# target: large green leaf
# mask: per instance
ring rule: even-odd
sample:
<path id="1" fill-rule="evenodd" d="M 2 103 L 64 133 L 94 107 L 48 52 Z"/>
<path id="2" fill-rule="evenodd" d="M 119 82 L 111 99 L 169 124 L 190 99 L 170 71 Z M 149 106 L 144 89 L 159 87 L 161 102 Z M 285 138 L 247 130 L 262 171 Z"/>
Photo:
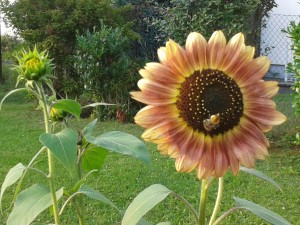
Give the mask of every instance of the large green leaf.
<path id="1" fill-rule="evenodd" d="M 28 225 L 43 211 L 52 205 L 51 193 L 48 187 L 36 184 L 23 191 L 19 194 L 17 198 L 13 209 L 11 213 L 8 218 L 6 225 Z M 55 193 L 58 200 L 63 194 L 63 188 L 62 188 Z"/>
<path id="2" fill-rule="evenodd" d="M 91 188 L 86 185 L 82 185 L 78 191 L 78 192 L 83 194 L 92 199 L 100 201 L 113 207 L 119 211 L 120 211 L 116 205 L 110 200 L 105 196 L 99 192 Z"/>
<path id="3" fill-rule="evenodd" d="M 0 196 L 0 208 L 2 211 L 2 203 L 1 205 L 3 195 L 5 191 L 8 187 L 12 185 L 16 182 L 21 178 L 23 173 L 26 168 L 23 164 L 19 163 L 17 165 L 10 169 L 5 178 L 3 183 L 1 187 Z"/>
<path id="4" fill-rule="evenodd" d="M 261 206 L 247 200 L 235 197 L 234 197 L 237 207 L 245 209 L 251 212 L 257 216 L 270 223 L 274 225 L 291 225 L 291 224 L 279 215 Z"/>
<path id="5" fill-rule="evenodd" d="M 269 182 L 279 189 L 281 192 L 282 190 L 279 184 L 274 181 L 274 180 L 263 173 L 252 168 L 251 169 L 244 167 L 241 166 L 240 169 L 241 170 L 255 176 L 260 178 Z"/>
<path id="6" fill-rule="evenodd" d="M 81 106 L 77 101 L 69 99 L 61 99 L 57 101 L 56 101 L 52 107 L 58 109 L 63 110 L 73 115 L 78 119 L 80 119 L 81 110 Z"/>
<path id="7" fill-rule="evenodd" d="M 121 225 L 133 225 L 137 224 L 142 217 L 155 206 L 166 198 L 169 194 L 173 193 L 173 192 L 164 186 L 160 184 L 154 184 L 144 190 L 136 196 L 125 212 Z"/>
<path id="8" fill-rule="evenodd" d="M 100 147 L 94 146 L 96 147 L 91 147 L 85 150 L 83 154 L 81 159 L 82 161 L 82 167 L 85 171 L 98 170 L 101 168 L 107 155 L 109 154 L 109 152 L 108 150 L 101 147 Z"/>
<path id="9" fill-rule="evenodd" d="M 40 142 L 49 149 L 53 154 L 63 165 L 71 174 L 74 170 L 76 162 L 77 156 L 77 132 L 69 128 L 67 128 L 56 134 L 53 134 L 45 133 L 40 136 Z"/>
<path id="10" fill-rule="evenodd" d="M 89 142 L 97 146 L 100 146 L 111 151 L 123 154 L 130 155 L 139 159 L 147 163 L 150 163 L 150 157 L 145 144 L 140 140 L 134 136 L 133 135 L 118 131 L 112 131 L 103 134 L 99 136 L 95 137 L 89 135 L 85 137 Z"/>

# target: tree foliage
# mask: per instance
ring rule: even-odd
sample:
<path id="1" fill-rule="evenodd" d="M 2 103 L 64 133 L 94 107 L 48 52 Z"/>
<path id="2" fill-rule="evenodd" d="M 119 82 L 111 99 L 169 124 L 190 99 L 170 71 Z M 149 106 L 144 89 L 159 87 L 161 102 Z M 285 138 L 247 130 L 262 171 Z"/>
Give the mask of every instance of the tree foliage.
<path id="1" fill-rule="evenodd" d="M 92 31 L 95 29 L 99 29 L 100 21 L 112 27 L 126 27 L 127 31 L 126 35 L 133 36 L 133 32 L 130 32 L 130 17 L 131 7 L 127 5 L 120 7 L 113 5 L 110 0 L 41 0 L 37 1 L 33 0 L 17 0 L 13 2 L 6 0 L 1 0 L 1 7 L 4 14 L 6 22 L 11 23 L 16 30 L 18 35 L 30 43 L 37 44 L 40 48 L 49 50 L 50 57 L 54 59 L 56 66 L 55 76 L 57 77 L 56 83 L 61 83 L 61 81 L 71 79 L 77 82 L 78 76 L 72 69 L 71 62 L 69 56 L 73 54 L 76 41 L 76 34 L 83 34 L 87 30 Z"/>
<path id="2" fill-rule="evenodd" d="M 178 0 L 171 0 L 169 7 L 164 8 L 160 8 L 160 17 L 155 20 L 154 24 L 158 29 L 159 32 L 157 36 L 158 41 L 162 42 L 170 37 L 183 44 L 188 34 L 192 31 L 196 31 L 202 33 L 207 38 L 216 30 L 223 30 L 228 36 L 232 36 L 236 33 L 240 32 L 244 33 L 249 44 L 256 45 L 259 43 L 261 20 L 276 4 L 274 0 L 249 0 L 245 1 L 235 0 L 204 0 L 200 1 L 190 0 L 186 1 Z"/>
<path id="3" fill-rule="evenodd" d="M 180 0 L 114 0 L 120 4 L 131 3 L 134 7 L 136 18 L 136 27 L 142 38 L 139 48 L 144 51 L 148 58 L 155 58 L 157 47 L 161 46 L 170 38 L 174 39 L 179 43 L 183 44 L 188 34 L 193 31 L 201 32 L 207 38 L 216 30 L 223 30 L 229 37 L 238 32 L 243 32 L 246 36 L 247 43 L 255 46 L 259 49 L 261 23 L 263 16 L 268 16 L 268 12 L 276 5 L 275 0 L 248 0 L 244 1 L 236 0 L 188 0 L 184 1 Z"/>
<path id="4" fill-rule="evenodd" d="M 1 45 L 3 56 L 3 60 L 13 60 L 16 53 L 27 46 L 25 42 L 21 39 L 16 36 L 11 36 L 7 34 L 6 34 L 1 37 Z"/>

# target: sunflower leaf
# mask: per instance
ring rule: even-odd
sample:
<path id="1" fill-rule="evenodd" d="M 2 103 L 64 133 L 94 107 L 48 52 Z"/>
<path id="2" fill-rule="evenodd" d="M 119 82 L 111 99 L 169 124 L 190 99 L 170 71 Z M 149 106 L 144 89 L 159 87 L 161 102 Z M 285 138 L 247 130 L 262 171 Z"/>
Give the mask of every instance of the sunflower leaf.
<path id="1" fill-rule="evenodd" d="M 43 211 L 52 205 L 51 193 L 48 187 L 39 184 L 35 184 L 20 193 L 17 198 L 13 209 L 11 213 L 8 218 L 6 225 L 28 225 Z M 55 193 L 58 200 L 63 194 L 63 188 L 62 188 Z"/>
<path id="2" fill-rule="evenodd" d="M 56 134 L 45 133 L 40 136 L 40 142 L 49 149 L 53 154 L 62 164 L 72 175 L 73 172 L 75 167 L 77 155 L 77 132 L 69 128 L 67 128 Z"/>
<path id="3" fill-rule="evenodd" d="M 124 216 L 122 220 L 121 225 L 130 225 L 137 224 L 144 215 L 151 210 L 155 206 L 162 201 L 169 195 L 173 192 L 164 186 L 160 184 L 154 184 L 145 189 L 136 196 L 125 212 Z"/>
<path id="4" fill-rule="evenodd" d="M 0 196 L 0 208 L 2 212 L 2 203 L 1 205 L 3 195 L 5 191 L 8 187 L 12 185 L 16 182 L 22 177 L 23 173 L 26 168 L 22 163 L 18 163 L 17 165 L 11 168 L 7 174 L 3 183 L 1 187 Z"/>
<path id="5" fill-rule="evenodd" d="M 84 129 L 82 130 L 82 134 L 85 136 L 90 136 L 94 129 L 96 125 L 97 121 L 97 119 L 94 120 L 86 125 Z"/>
<path id="6" fill-rule="evenodd" d="M 109 153 L 109 151 L 108 150 L 101 147 L 97 147 L 91 147 L 85 150 L 82 156 L 82 168 L 86 171 L 99 170 L 102 166 L 106 157 Z"/>
<path id="7" fill-rule="evenodd" d="M 101 147 L 111 151 L 127 155 L 129 155 L 141 160 L 146 163 L 150 163 L 150 156 L 144 143 L 136 137 L 130 134 L 118 131 L 112 131 L 103 134 L 99 136 L 95 137 L 88 135 L 85 136 L 87 140 L 88 141 L 93 144 Z"/>
<path id="8" fill-rule="evenodd" d="M 116 209 L 120 212 L 120 211 L 116 205 L 110 200 L 105 196 L 99 192 L 93 189 L 86 185 L 82 185 L 78 191 L 78 192 L 83 194 L 88 197 L 92 199 L 100 201 L 111 206 Z"/>
<path id="9" fill-rule="evenodd" d="M 53 108 L 62 110 L 67 112 L 73 115 L 78 119 L 80 119 L 81 110 L 81 106 L 80 105 L 77 101 L 69 99 L 61 99 L 57 101 L 56 101 L 54 105 L 53 104 Z"/>
<path id="10" fill-rule="evenodd" d="M 274 181 L 274 180 L 263 173 L 252 168 L 250 169 L 241 166 L 240 169 L 245 172 L 260 178 L 269 182 L 272 184 L 282 192 L 283 192 L 282 189 L 278 183 Z"/>
<path id="11" fill-rule="evenodd" d="M 249 211 L 255 215 L 268 222 L 274 225 L 292 225 L 282 217 L 279 215 L 261 206 L 247 200 L 235 197 L 233 197 L 236 203 L 237 207 L 242 208 L 240 209 L 245 209 Z"/>

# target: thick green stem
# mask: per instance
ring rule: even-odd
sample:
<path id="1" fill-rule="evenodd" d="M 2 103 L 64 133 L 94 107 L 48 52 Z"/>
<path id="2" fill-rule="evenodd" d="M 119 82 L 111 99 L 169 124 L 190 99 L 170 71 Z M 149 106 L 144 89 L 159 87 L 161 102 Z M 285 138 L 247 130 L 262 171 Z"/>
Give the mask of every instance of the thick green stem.
<path id="1" fill-rule="evenodd" d="M 199 218 L 198 225 L 205 225 L 206 213 L 206 206 L 208 194 L 208 183 L 206 179 L 203 179 L 202 182 L 201 192 L 200 201 Z"/>
<path id="2" fill-rule="evenodd" d="M 79 205 L 76 209 L 77 211 L 79 222 L 80 225 L 84 225 L 85 224 L 83 214 L 84 216 L 83 211 L 83 199 L 81 195 L 79 196 L 77 196 L 77 198 Z M 78 148 L 79 154 L 78 153 L 77 168 L 77 172 L 78 180 L 80 180 L 82 179 L 82 175 L 81 160 L 81 152 L 84 151 L 80 148 Z"/>
<path id="3" fill-rule="evenodd" d="M 55 222 L 56 225 L 60 225 L 60 221 L 59 214 L 58 205 L 56 196 L 55 179 L 54 173 L 53 158 L 51 151 L 48 149 L 47 148 L 48 156 L 48 162 L 49 172 L 48 177 L 51 194 L 52 201 L 53 205 L 52 204 L 53 209 L 53 213 Z"/>
<path id="4" fill-rule="evenodd" d="M 213 213 L 210 220 L 209 225 L 212 225 L 214 222 L 217 215 L 217 213 L 220 207 L 221 198 L 222 198 L 223 189 L 223 185 L 224 181 L 223 182 L 223 177 L 220 177 L 219 179 L 218 192 Z"/>
<path id="5" fill-rule="evenodd" d="M 48 178 L 51 194 L 52 201 L 53 205 L 52 204 L 53 209 L 53 213 L 55 222 L 56 225 L 60 225 L 59 211 L 58 206 L 56 195 L 55 181 L 55 177 L 53 161 L 53 156 L 50 150 L 48 149 L 47 148 L 48 160 L 48 167 L 49 171 Z M 50 133 L 48 106 L 47 105 L 42 85 L 36 85 L 38 92 L 40 96 L 40 100 L 42 105 L 44 118 L 45 130 L 46 133 Z"/>
<path id="6" fill-rule="evenodd" d="M 77 212 L 77 216 L 79 221 L 79 225 L 84 225 L 85 223 L 85 222 L 82 210 L 82 201 L 80 201 L 79 204 L 81 205 L 77 206 L 78 205 L 74 203 L 75 208 Z M 81 197 L 83 196 L 79 196 L 77 197 Z M 80 199 L 82 200 L 82 198 Z"/>

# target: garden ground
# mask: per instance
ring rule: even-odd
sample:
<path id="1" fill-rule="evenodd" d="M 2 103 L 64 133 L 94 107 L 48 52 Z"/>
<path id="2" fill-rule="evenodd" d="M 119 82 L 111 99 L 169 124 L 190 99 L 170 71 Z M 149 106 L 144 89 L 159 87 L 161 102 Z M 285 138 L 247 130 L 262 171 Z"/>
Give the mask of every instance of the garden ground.
<path id="1" fill-rule="evenodd" d="M 270 156 L 264 161 L 258 161 L 256 168 L 271 177 L 281 185 L 283 193 L 268 183 L 257 178 L 241 172 L 235 178 L 230 172 L 225 175 L 225 192 L 220 210 L 225 211 L 234 205 L 233 196 L 235 196 L 249 200 L 268 208 L 281 215 L 294 225 L 300 225 L 300 148 L 293 144 L 294 140 L 295 126 L 300 124 L 300 119 L 295 117 L 292 107 L 292 96 L 288 94 L 280 94 L 275 99 L 278 109 L 289 118 L 283 125 L 276 127 L 267 135 L 271 143 Z M 195 206 L 199 203 L 199 192 L 200 184 L 194 172 L 187 174 L 179 173 L 175 171 L 173 159 L 160 155 L 153 144 L 147 144 L 153 162 L 149 166 L 130 157 L 116 154 L 110 154 L 98 176 L 92 177 L 88 180 L 88 184 L 110 198 L 120 209 L 125 209 L 136 195 L 151 184 L 160 183 L 184 197 Z M 20 93 L 9 97 L 5 103 L 0 113 L 0 138 L 0 184 L 2 183 L 8 170 L 19 162 L 26 165 L 40 147 L 38 137 L 43 131 L 42 113 L 34 108 L 34 103 L 30 102 L 25 94 Z M 183 205 L 171 197 L 147 214 L 146 218 L 154 224 L 164 221 L 169 221 L 175 225 L 186 225 L 193 224 L 193 216 Z M 119 216 L 115 209 L 98 202 L 85 200 L 87 224 L 92 225 L 110 225 L 119 220 Z M 139 137 L 143 130 L 134 124 L 122 124 L 115 122 L 99 122 L 95 134 L 113 130 L 118 130 L 127 132 Z M 226 219 L 222 224 L 227 225 L 238 224 L 257 225 L 268 224 L 246 212 L 238 212 Z M 68 187 L 71 183 L 72 179 L 58 162 L 56 168 L 58 186 L 64 185 Z M 13 186 L 5 194 L 3 206 L 3 213 L 0 217 L 0 224 L 4 224 L 9 212 L 10 201 L 13 197 Z M 29 186 L 36 182 L 47 182 L 33 172 L 30 172 L 22 188 Z M 63 217 L 63 224 L 76 224 L 76 219 L 70 206 Z M 212 208 L 217 189 L 217 182 L 214 183 L 209 193 L 209 211 Z M 85 126 L 92 119 L 85 119 L 78 122 L 71 119 L 70 126 L 75 129 Z M 46 170 L 46 156 L 42 156 L 34 166 Z M 45 223 L 52 223 L 48 210 L 37 221 Z M 0 86 L 0 100 L 11 86 L 8 81 L 8 85 Z"/>

